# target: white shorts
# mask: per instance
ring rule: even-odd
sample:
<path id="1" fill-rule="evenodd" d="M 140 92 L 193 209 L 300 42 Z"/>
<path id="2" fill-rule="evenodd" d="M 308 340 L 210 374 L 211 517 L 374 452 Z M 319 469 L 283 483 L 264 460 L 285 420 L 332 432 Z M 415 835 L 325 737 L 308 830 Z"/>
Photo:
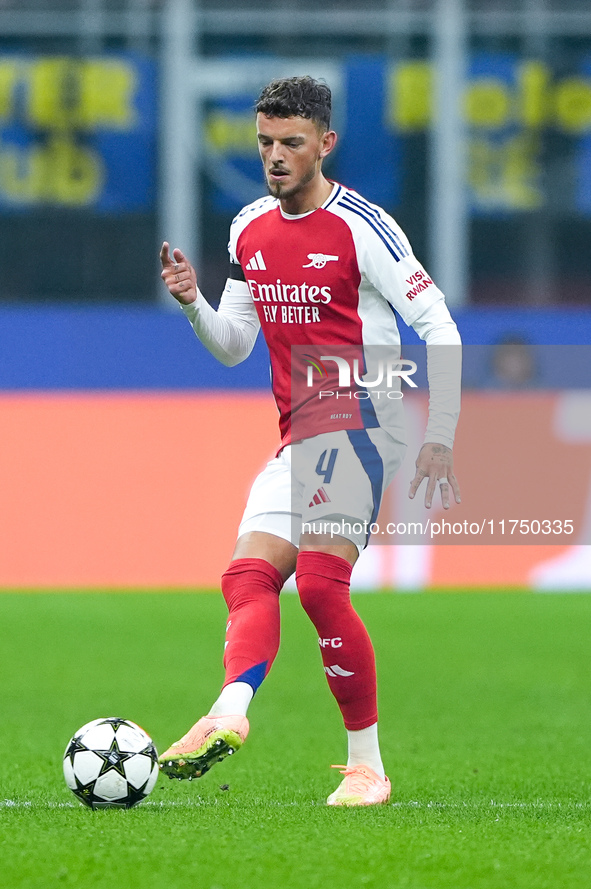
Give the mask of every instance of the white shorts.
<path id="1" fill-rule="evenodd" d="M 334 537 L 344 537 L 357 545 L 360 550 L 368 543 L 370 525 L 376 520 L 383 495 L 403 460 L 406 447 L 381 428 L 329 432 L 286 446 L 277 457 L 271 460 L 253 483 L 239 529 L 239 536 L 252 531 L 260 531 L 273 534 L 298 546 L 302 532 L 321 535 L 324 542 L 335 543 Z"/>

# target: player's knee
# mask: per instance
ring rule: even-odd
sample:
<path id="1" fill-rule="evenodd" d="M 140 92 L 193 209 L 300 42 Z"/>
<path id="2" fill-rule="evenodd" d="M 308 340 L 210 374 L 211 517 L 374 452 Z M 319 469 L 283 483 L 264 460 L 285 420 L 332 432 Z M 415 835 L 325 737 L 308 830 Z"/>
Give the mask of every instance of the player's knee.
<path id="1" fill-rule="evenodd" d="M 298 558 L 296 577 L 296 583 L 301 603 L 305 611 L 314 623 L 330 612 L 350 605 L 349 582 L 350 582 L 351 566 L 342 558 L 324 553 L 308 552 L 302 552 Z"/>
<path id="2" fill-rule="evenodd" d="M 296 584 L 299 597 L 302 605 L 307 614 L 311 617 L 315 609 L 315 604 L 318 600 L 318 580 L 323 581 L 313 574 L 306 573 L 301 575 L 296 574 Z"/>
<path id="3" fill-rule="evenodd" d="M 275 606 L 283 583 L 282 575 L 271 564 L 261 559 L 239 559 L 232 562 L 221 578 L 221 590 L 230 612 L 246 604 L 268 600 Z"/>

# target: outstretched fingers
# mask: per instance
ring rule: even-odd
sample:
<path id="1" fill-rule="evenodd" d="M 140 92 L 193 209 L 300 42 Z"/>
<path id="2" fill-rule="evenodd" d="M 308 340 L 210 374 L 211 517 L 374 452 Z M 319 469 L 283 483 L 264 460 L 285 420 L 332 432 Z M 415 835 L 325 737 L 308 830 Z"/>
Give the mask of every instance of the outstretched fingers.
<path id="1" fill-rule="evenodd" d="M 420 468 L 418 466 L 415 475 L 411 482 L 408 495 L 410 499 L 414 499 L 415 496 L 424 478 L 428 477 L 428 473 Z"/>
<path id="2" fill-rule="evenodd" d="M 189 304 L 195 300 L 197 295 L 196 275 L 195 271 L 182 252 L 177 247 L 170 253 L 170 244 L 165 241 L 162 246 L 160 253 L 160 259 L 162 266 L 161 277 L 172 296 L 183 304 Z"/>
<path id="3" fill-rule="evenodd" d="M 448 479 L 454 495 L 455 501 L 457 504 L 461 503 L 461 494 L 459 484 L 454 474 L 453 473 L 449 473 Z"/>
<path id="4" fill-rule="evenodd" d="M 443 445 L 432 443 L 426 443 L 421 449 L 416 462 L 416 472 L 409 489 L 409 498 L 413 500 L 424 479 L 428 479 L 425 494 L 425 507 L 431 509 L 437 486 L 439 486 L 442 504 L 444 509 L 448 509 L 450 505 L 450 487 L 453 492 L 456 503 L 461 503 L 461 498 L 459 485 L 453 471 L 453 457 L 451 449 Z"/>
<path id="5" fill-rule="evenodd" d="M 168 242 L 164 241 L 160 253 L 160 259 L 163 269 L 169 266 L 174 264 L 174 261 L 170 255 L 170 246 Z"/>
<path id="6" fill-rule="evenodd" d="M 188 261 L 182 252 L 179 248 L 175 248 L 173 251 L 174 262 L 177 264 L 185 263 L 183 264 L 189 265 Z"/>

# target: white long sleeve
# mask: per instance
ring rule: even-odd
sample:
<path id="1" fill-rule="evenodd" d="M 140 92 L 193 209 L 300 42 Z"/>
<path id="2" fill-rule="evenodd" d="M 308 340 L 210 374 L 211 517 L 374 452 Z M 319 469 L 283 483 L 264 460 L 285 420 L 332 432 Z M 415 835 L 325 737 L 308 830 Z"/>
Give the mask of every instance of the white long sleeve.
<path id="1" fill-rule="evenodd" d="M 196 335 L 216 359 L 226 366 L 234 366 L 245 360 L 250 354 L 253 348 L 260 328 L 260 324 L 248 285 L 244 282 L 228 279 L 217 311 L 212 308 L 199 291 L 196 300 L 187 306 L 183 305 L 182 309 L 191 324 Z"/>
<path id="2" fill-rule="evenodd" d="M 460 335 L 444 301 L 438 300 L 428 308 L 412 325 L 416 332 L 427 343 L 427 371 L 429 387 L 429 415 L 424 442 L 441 443 L 452 449 L 460 410 L 461 394 L 461 371 L 462 363 Z"/>

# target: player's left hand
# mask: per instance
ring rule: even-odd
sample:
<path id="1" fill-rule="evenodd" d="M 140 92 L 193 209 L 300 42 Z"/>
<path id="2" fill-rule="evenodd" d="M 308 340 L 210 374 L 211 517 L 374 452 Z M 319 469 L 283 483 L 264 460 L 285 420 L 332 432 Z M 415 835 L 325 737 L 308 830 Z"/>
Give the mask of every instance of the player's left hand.
<path id="1" fill-rule="evenodd" d="M 425 443 L 419 453 L 416 463 L 416 472 L 409 489 L 409 498 L 414 499 L 419 487 L 426 477 L 427 485 L 425 496 L 425 508 L 431 508 L 436 486 L 439 485 L 443 508 L 448 509 L 450 505 L 449 498 L 449 490 L 452 489 L 456 503 L 461 503 L 461 496 L 458 482 L 453 472 L 453 455 L 452 450 L 444 445 L 435 443 Z"/>

